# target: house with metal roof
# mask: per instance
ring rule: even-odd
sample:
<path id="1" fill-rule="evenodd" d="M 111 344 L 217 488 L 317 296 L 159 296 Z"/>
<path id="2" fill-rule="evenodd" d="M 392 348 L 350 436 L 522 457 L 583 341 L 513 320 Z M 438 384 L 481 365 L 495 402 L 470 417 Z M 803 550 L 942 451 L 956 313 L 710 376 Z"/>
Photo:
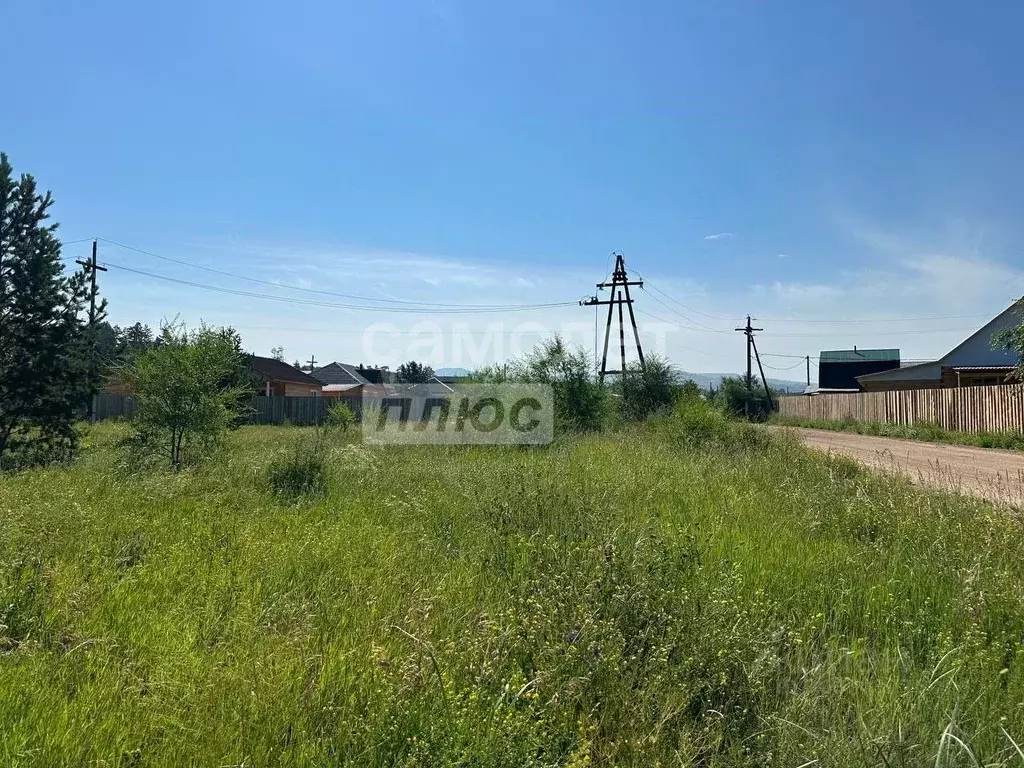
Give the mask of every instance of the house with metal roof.
<path id="1" fill-rule="evenodd" d="M 349 396 L 359 396 L 365 393 L 383 391 L 385 385 L 391 382 L 394 377 L 392 372 L 384 368 L 376 368 L 333 362 L 311 371 L 311 376 L 323 384 L 323 395 L 328 397 Z"/>
<path id="2" fill-rule="evenodd" d="M 268 396 L 299 396 L 305 397 L 321 395 L 321 384 L 317 379 L 278 359 L 253 355 L 249 357 L 251 371 L 258 386 L 258 393 Z"/>
<path id="3" fill-rule="evenodd" d="M 1016 327 L 1024 321 L 1024 300 L 1011 305 L 939 359 L 857 376 L 857 383 L 866 391 L 886 391 L 971 386 L 996 385 L 1010 383 L 1010 378 L 1019 360 L 1019 355 L 1014 351 L 992 346 L 992 336 L 999 331 Z"/>

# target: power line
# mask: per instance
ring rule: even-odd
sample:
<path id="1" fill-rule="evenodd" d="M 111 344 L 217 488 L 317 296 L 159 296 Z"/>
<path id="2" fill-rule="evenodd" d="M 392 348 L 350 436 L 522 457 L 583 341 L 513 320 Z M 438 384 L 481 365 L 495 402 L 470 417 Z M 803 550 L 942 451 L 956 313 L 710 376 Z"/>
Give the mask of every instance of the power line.
<path id="1" fill-rule="evenodd" d="M 652 293 L 647 293 L 647 295 L 672 312 L 698 327 L 689 328 L 692 330 L 702 332 L 727 333 L 730 332 L 713 328 L 693 319 L 674 309 L 663 301 L 656 295 Z"/>
<path id="2" fill-rule="evenodd" d="M 282 302 L 299 305 L 379 312 L 425 314 L 482 314 L 575 306 L 576 302 L 568 302 L 528 305 L 516 305 L 505 307 L 493 307 L 473 309 L 464 307 L 460 309 L 437 309 L 402 307 L 389 308 L 335 303 L 233 289 L 181 279 L 124 266 L 109 261 L 104 264 L 115 269 L 168 282 L 220 293 Z"/>
<path id="3" fill-rule="evenodd" d="M 988 313 L 970 314 L 935 316 L 903 317 L 864 318 L 858 319 L 812 319 L 757 317 L 759 321 L 801 324 L 831 324 L 835 323 L 852 324 L 888 323 L 901 322 L 923 322 L 939 320 L 989 318 L 992 315 Z M 650 279 L 634 268 L 633 270 L 646 283 L 645 288 L 649 288 L 686 310 L 695 314 L 711 319 L 732 322 L 736 319 L 727 317 L 712 315 L 686 305 L 651 283 Z M 690 322 L 697 322 L 687 317 Z"/>
<path id="4" fill-rule="evenodd" d="M 634 311 L 638 314 L 642 314 L 658 321 L 664 323 L 688 330 L 692 330 L 675 322 L 667 320 L 647 311 L 638 308 Z M 713 357 L 713 354 L 699 349 L 687 347 L 677 347 L 682 351 L 686 351 Z"/>
<path id="5" fill-rule="evenodd" d="M 922 322 L 938 320 L 961 319 L 990 318 L 990 313 L 974 314 L 937 316 L 876 318 L 868 319 L 808 319 L 786 318 L 758 318 L 767 322 L 803 324 L 860 324 L 906 322 Z"/>
<path id="6" fill-rule="evenodd" d="M 923 329 L 899 331 L 866 331 L 846 333 L 780 333 L 768 332 L 774 338 L 821 338 L 854 337 L 861 338 L 867 336 L 893 336 L 918 335 L 936 333 L 951 333 L 972 332 L 978 329 L 977 328 L 966 328 Z"/>
<path id="7" fill-rule="evenodd" d="M 805 358 L 802 358 L 790 366 L 781 367 L 764 364 L 765 368 L 776 371 L 787 371 L 792 370 L 796 368 L 805 363 Z"/>
<path id="8" fill-rule="evenodd" d="M 110 245 L 169 262 L 248 282 L 284 289 L 361 301 L 428 307 L 438 307 L 458 309 L 482 309 L 505 310 L 546 305 L 524 305 L 518 304 L 494 305 L 452 304 L 433 302 L 425 302 L 399 299 L 371 297 L 282 284 L 277 282 L 251 277 L 166 256 L 103 238 L 97 238 L 101 241 Z M 545 306 L 571 306 L 573 302 L 564 302 Z"/>

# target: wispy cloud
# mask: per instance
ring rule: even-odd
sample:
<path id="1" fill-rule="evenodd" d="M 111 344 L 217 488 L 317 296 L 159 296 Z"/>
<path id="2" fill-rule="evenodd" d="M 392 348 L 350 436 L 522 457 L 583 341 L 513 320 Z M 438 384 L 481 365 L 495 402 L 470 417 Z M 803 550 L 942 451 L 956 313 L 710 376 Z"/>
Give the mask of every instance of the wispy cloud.
<path id="1" fill-rule="evenodd" d="M 729 232 L 720 232 L 705 236 L 703 239 L 709 241 L 710 241 L 735 237 L 735 233 Z"/>

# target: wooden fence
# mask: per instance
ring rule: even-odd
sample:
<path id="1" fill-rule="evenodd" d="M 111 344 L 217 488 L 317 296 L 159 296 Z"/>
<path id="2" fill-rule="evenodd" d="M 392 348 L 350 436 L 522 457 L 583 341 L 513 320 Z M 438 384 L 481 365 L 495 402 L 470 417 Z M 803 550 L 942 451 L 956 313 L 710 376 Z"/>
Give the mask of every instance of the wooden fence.
<path id="1" fill-rule="evenodd" d="M 992 432 L 1024 432 L 1024 386 L 1017 385 L 1009 386 L 994 386 L 816 395 L 812 396 L 787 396 L 779 398 L 779 412 L 783 417 L 821 421 L 854 420 L 868 422 L 883 422 L 910 426 L 922 422 L 935 423 L 946 429 L 973 433 Z"/>
<path id="2" fill-rule="evenodd" d="M 336 402 L 346 402 L 359 420 L 362 408 L 362 397 L 334 397 L 328 398 L 313 396 L 308 397 L 258 396 L 252 399 L 246 422 L 252 424 L 279 424 L 312 425 L 325 423 L 327 409 Z M 94 414 L 96 420 L 130 418 L 134 415 L 136 408 L 135 398 L 130 396 L 100 394 L 94 397 Z"/>

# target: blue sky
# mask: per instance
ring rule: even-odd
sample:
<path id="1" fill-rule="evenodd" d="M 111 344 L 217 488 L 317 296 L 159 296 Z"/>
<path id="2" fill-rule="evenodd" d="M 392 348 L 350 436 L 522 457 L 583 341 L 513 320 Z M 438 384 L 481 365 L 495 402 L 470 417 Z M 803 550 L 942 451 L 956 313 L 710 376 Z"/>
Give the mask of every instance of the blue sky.
<path id="1" fill-rule="evenodd" d="M 322 301 L 294 287 L 422 302 L 500 304 L 573 301 L 593 291 L 615 249 L 660 292 L 636 297 L 645 339 L 687 370 L 740 370 L 744 343 L 731 329 L 747 311 L 761 318 L 763 351 L 794 356 L 848 346 L 899 346 L 910 359 L 940 354 L 1024 290 L 1024 233 L 1019 214 L 1024 198 L 1024 85 L 1017 43 L 1024 16 L 1020 3 L 822 2 L 478 2 L 418 0 L 374 3 L 19 3 L 4 9 L 7 60 L 18 64 L 0 111 L 0 148 L 56 195 L 55 215 L 67 240 L 99 236 L 155 253 L 280 284 L 262 287 L 100 243 L 101 260 L 194 282 Z M 211 292 L 113 269 L 102 277 L 112 321 L 158 323 L 163 316 L 236 325 L 254 352 L 282 344 L 289 358 L 396 364 L 414 354 L 438 365 L 468 365 L 513 353 L 512 331 L 564 330 L 591 349 L 594 311 L 573 307 L 478 316 L 403 314 L 300 305 Z M 364 330 L 375 323 L 393 332 L 368 343 Z M 956 315 L 948 320 L 825 323 Z"/>

